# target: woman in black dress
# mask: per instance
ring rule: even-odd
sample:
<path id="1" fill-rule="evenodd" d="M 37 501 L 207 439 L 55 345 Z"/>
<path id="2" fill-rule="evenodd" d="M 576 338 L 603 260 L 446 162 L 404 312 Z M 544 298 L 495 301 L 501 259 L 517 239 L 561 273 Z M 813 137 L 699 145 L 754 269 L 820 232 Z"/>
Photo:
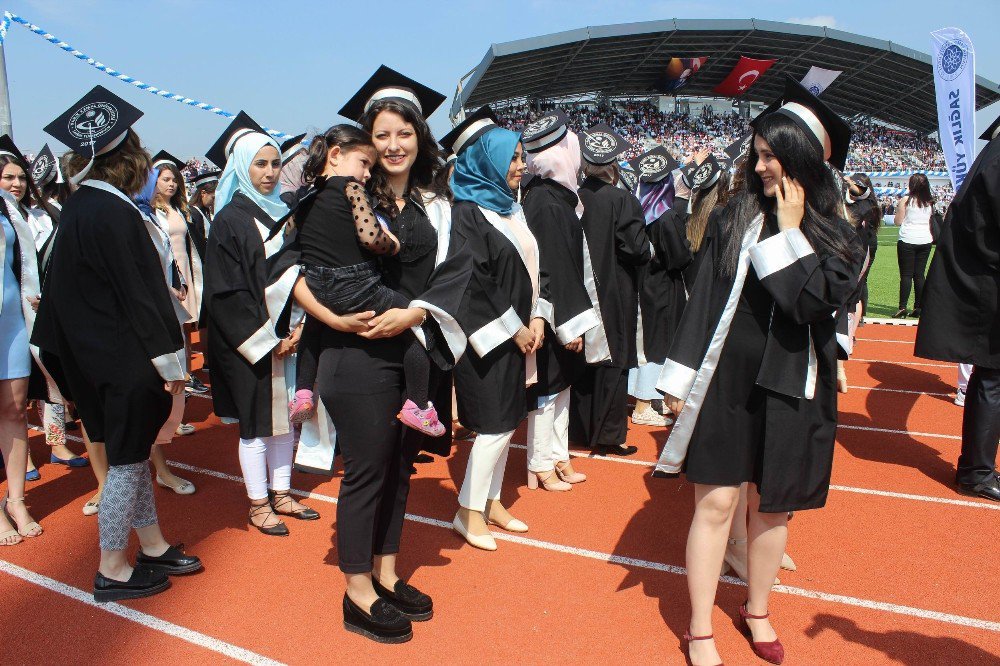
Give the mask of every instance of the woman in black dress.
<path id="1" fill-rule="evenodd" d="M 754 120 L 754 151 L 745 162 L 746 190 L 731 201 L 724 212 L 725 236 L 705 258 L 658 384 L 670 409 L 679 415 L 657 466 L 660 472 L 677 473 L 684 466 L 688 480 L 695 483 L 695 513 L 688 539 L 686 560 L 693 615 L 686 638 L 693 664 L 719 664 L 712 636 L 711 614 L 731 522 L 742 482 L 749 482 L 748 576 L 749 596 L 740 613 L 757 655 L 777 665 L 785 654 L 768 619 L 768 596 L 785 550 L 788 511 L 823 507 L 829 488 L 837 417 L 836 380 L 837 345 L 834 314 L 854 292 L 864 255 L 853 229 L 844 218 L 840 183 L 825 161 L 842 168 L 850 136 L 849 126 L 794 80 L 789 79 L 784 96 Z"/>

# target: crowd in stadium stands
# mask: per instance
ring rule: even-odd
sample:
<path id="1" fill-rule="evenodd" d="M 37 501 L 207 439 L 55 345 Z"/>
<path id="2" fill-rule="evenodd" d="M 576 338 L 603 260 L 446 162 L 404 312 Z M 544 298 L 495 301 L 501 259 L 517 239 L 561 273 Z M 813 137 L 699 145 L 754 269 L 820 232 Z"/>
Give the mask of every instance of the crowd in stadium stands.
<path id="1" fill-rule="evenodd" d="M 718 152 L 748 130 L 747 121 L 734 114 L 661 112 L 648 102 L 615 103 L 610 109 L 597 110 L 594 106 L 575 103 L 560 105 L 569 115 L 573 128 L 578 130 L 604 121 L 633 143 L 634 148 L 628 159 L 658 144 L 662 144 L 681 161 L 701 146 L 710 146 Z M 847 171 L 941 170 L 946 169 L 942 152 L 936 142 L 907 132 L 876 125 L 855 125 Z M 506 127 L 520 129 L 537 114 L 524 105 L 497 109 Z"/>
<path id="2" fill-rule="evenodd" d="M 569 115 L 572 128 L 577 131 L 599 123 L 607 123 L 634 145 L 624 158 L 630 159 L 659 144 L 664 145 L 681 163 L 703 146 L 710 146 L 717 154 L 749 129 L 747 121 L 733 113 L 715 114 L 707 111 L 698 114 L 661 112 L 648 102 L 613 103 L 610 108 L 598 109 L 590 104 L 569 103 L 558 105 Z M 946 170 L 942 152 L 936 141 L 921 138 L 911 133 L 882 126 L 858 124 L 853 127 L 854 132 L 846 171 Z M 540 114 L 524 105 L 496 109 L 503 125 L 513 129 L 521 129 L 532 119 Z M 933 188 L 935 197 L 942 210 L 950 201 L 954 193 L 950 186 Z M 888 215 L 893 214 L 898 196 L 881 196 L 883 208 Z M 887 187 L 906 187 L 905 177 L 898 184 L 888 183 Z"/>

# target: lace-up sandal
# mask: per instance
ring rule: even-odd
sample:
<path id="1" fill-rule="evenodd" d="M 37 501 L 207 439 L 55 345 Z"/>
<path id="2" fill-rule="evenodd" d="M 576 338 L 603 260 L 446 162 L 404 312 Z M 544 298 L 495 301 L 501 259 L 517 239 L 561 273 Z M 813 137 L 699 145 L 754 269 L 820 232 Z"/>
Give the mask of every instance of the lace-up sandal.
<path id="1" fill-rule="evenodd" d="M 312 508 L 304 507 L 297 510 L 293 509 L 295 502 L 288 491 L 271 491 L 271 505 L 275 513 L 282 516 L 289 516 L 301 520 L 319 520 L 320 514 Z"/>
<path id="2" fill-rule="evenodd" d="M 269 503 L 257 505 L 251 505 L 248 521 L 250 525 L 254 527 L 264 534 L 271 536 L 289 536 L 289 531 L 286 525 L 282 522 L 272 526 L 265 527 L 263 525 L 269 515 L 276 515 Z M 264 516 L 261 526 L 254 522 L 255 517 Z"/>

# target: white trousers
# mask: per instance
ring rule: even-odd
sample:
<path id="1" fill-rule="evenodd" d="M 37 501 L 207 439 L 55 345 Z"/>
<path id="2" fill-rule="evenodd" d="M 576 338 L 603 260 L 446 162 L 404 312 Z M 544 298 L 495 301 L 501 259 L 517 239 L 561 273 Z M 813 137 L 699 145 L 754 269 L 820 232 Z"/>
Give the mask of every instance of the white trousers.
<path id="1" fill-rule="evenodd" d="M 249 498 L 254 501 L 268 498 L 268 479 L 270 470 L 270 489 L 276 491 L 286 491 L 290 489 L 290 482 L 293 452 L 293 433 L 288 433 L 281 435 L 250 439 L 240 439 L 239 450 L 240 463 Z"/>
<path id="2" fill-rule="evenodd" d="M 527 420 L 527 446 L 528 470 L 537 473 L 549 472 L 553 470 L 556 462 L 569 459 L 568 435 L 568 426 L 571 389 L 568 388 L 557 394 L 539 398 L 539 408 L 529 413 Z"/>
<path id="3" fill-rule="evenodd" d="M 459 495 L 459 504 L 466 509 L 481 512 L 485 510 L 487 499 L 499 500 L 511 441 L 514 431 L 490 435 L 482 434 L 477 435 L 470 453 L 465 476 Z"/>
<path id="4" fill-rule="evenodd" d="M 971 364 L 958 364 L 958 377 L 957 388 L 963 392 L 967 390 L 968 384 L 972 373 L 973 365 Z"/>

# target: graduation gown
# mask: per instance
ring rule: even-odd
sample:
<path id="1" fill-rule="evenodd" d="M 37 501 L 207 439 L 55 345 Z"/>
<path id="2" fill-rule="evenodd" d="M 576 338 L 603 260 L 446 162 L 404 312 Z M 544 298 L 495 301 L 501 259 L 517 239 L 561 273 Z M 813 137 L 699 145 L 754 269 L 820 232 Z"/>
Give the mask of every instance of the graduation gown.
<path id="1" fill-rule="evenodd" d="M 105 442 L 110 465 L 133 464 L 147 460 L 150 448 L 170 411 L 173 399 L 164 389 L 164 382 L 185 380 L 184 345 L 174 307 L 176 300 L 166 287 L 163 265 L 136 204 L 114 187 L 99 180 L 87 180 L 67 201 L 62 211 L 32 339 L 67 399 L 74 400 L 91 440 Z"/>
<path id="2" fill-rule="evenodd" d="M 526 220 L 538 244 L 540 294 L 536 309 L 546 322 L 546 341 L 537 353 L 538 382 L 528 389 L 529 411 L 536 409 L 538 398 L 557 394 L 570 387 L 583 371 L 586 360 L 585 355 L 564 349 L 566 344 L 601 326 L 601 321 L 585 285 L 583 247 L 584 243 L 583 228 L 575 210 L 578 200 L 577 195 L 554 180 L 536 177 L 532 179 L 524 196 L 523 208 Z M 591 351 L 597 345 L 590 344 Z M 593 285 L 592 271 L 589 276 Z"/>
<path id="3" fill-rule="evenodd" d="M 693 263 L 694 257 L 686 237 L 686 224 L 689 217 L 688 208 L 688 199 L 677 197 L 670 208 L 645 228 L 653 251 L 653 256 L 642 276 L 640 283 L 639 298 L 642 328 L 642 360 L 662 365 L 682 314 L 687 297 L 684 275 L 684 271 Z"/>
<path id="4" fill-rule="evenodd" d="M 277 358 L 276 349 L 289 330 L 291 292 L 299 272 L 292 253 L 285 251 L 284 234 L 274 228 L 279 225 L 239 190 L 231 200 L 214 218 L 207 243 L 204 282 L 204 299 L 208 320 L 207 358 L 212 369 L 214 411 L 218 416 L 239 419 L 241 438 L 247 439 L 289 433 L 287 383 L 284 359 Z"/>
<path id="5" fill-rule="evenodd" d="M 512 339 L 538 313 L 533 302 L 532 279 L 526 261 L 505 217 L 466 201 L 453 203 L 448 257 L 438 268 L 439 273 L 431 279 L 437 283 L 423 297 L 439 311 L 451 312 L 468 336 L 468 348 L 458 361 L 454 371 L 459 418 L 463 425 L 483 434 L 499 434 L 513 431 L 527 415 L 525 358 Z M 511 217 L 524 217 L 520 206 L 515 205 Z"/>
<path id="6" fill-rule="evenodd" d="M 845 222 L 841 233 L 854 250 L 852 261 L 817 255 L 803 233 L 797 229 L 779 233 L 775 217 L 760 215 L 744 233 L 736 275 L 722 278 L 716 270 L 723 243 L 715 243 L 704 260 L 657 385 L 659 391 L 685 400 L 658 461 L 657 470 L 676 475 L 684 465 L 691 482 L 731 485 L 754 480 L 761 494 L 761 510 L 766 513 L 823 507 L 828 492 L 837 419 L 835 315 L 855 291 L 864 253 L 853 231 Z"/>
<path id="7" fill-rule="evenodd" d="M 969 364 L 1000 370 L 1000 317 L 997 310 L 1000 297 L 1000 140 L 992 139 L 977 157 L 949 209 L 926 280 L 922 297 L 923 309 L 918 328 L 915 349 L 916 355 L 924 358 Z"/>
<path id="8" fill-rule="evenodd" d="M 614 446 L 624 443 L 627 434 L 626 413 L 628 369 L 637 365 L 636 334 L 638 311 L 638 271 L 650 258 L 649 242 L 645 230 L 645 220 L 638 200 L 628 192 L 595 178 L 587 178 L 577 192 L 585 208 L 581 223 L 586 237 L 587 255 L 593 267 L 601 315 L 611 357 L 596 367 L 588 367 L 574 389 L 571 401 L 570 436 L 573 440 L 592 446 Z"/>

